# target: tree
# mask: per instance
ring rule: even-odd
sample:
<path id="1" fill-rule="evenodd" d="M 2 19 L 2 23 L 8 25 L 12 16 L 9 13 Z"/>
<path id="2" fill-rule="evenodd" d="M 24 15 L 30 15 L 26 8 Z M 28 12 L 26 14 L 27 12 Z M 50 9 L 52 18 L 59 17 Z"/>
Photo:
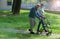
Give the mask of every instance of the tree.
<path id="1" fill-rule="evenodd" d="M 21 5 L 21 0 L 13 0 L 12 11 L 13 14 L 19 14 Z"/>

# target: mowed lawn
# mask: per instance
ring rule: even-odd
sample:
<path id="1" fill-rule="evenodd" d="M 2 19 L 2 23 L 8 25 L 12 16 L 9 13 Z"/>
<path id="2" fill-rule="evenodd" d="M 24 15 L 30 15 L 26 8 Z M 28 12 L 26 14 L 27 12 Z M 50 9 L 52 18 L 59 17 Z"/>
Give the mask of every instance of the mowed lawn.
<path id="1" fill-rule="evenodd" d="M 8 11 L 4 11 L 0 10 L 0 39 L 59 39 L 55 37 L 56 38 L 52 37 L 46 36 L 37 35 L 25 34 L 13 31 L 11 31 L 11 29 L 16 29 L 17 31 L 17 29 L 20 30 L 28 30 L 29 28 L 29 17 L 28 19 L 29 10 L 21 10 L 21 11 L 20 15 L 8 15 L 9 14 L 12 12 Z M 49 20 L 51 24 L 50 26 L 52 27 L 52 33 L 59 34 L 60 34 L 60 14 L 54 14 L 45 12 L 45 14 Z M 38 21 L 38 19 L 36 19 L 36 25 L 34 29 L 36 32 Z M 10 29 L 10 30 L 2 30 L 4 29 Z M 6 14 L 7 14 L 7 15 L 6 15 Z"/>

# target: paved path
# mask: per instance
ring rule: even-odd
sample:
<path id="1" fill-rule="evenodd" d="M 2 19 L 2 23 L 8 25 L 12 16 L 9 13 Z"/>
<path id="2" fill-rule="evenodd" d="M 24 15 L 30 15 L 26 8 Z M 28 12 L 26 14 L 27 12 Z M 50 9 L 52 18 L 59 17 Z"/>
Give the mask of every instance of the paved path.
<path id="1" fill-rule="evenodd" d="M 19 32 L 24 34 L 28 34 L 30 32 L 27 30 L 18 30 L 11 28 L 0 28 L 0 30 L 2 30 L 10 32 Z M 52 34 L 48 37 L 52 37 L 54 38 L 57 37 L 55 38 L 60 38 L 60 34 Z M 45 35 L 44 32 L 43 35 Z"/>
<path id="2" fill-rule="evenodd" d="M 57 38 L 60 38 L 60 34 L 53 34 L 49 37 Z"/>
<path id="3" fill-rule="evenodd" d="M 17 32 L 24 33 L 25 34 L 30 32 L 27 30 L 21 30 L 10 28 L 0 28 L 0 30 L 11 32 Z"/>

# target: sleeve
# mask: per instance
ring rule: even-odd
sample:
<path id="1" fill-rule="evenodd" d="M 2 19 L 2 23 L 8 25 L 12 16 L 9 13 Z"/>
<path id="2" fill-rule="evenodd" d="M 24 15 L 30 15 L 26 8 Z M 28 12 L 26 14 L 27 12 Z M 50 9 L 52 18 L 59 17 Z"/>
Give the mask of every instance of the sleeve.
<path id="1" fill-rule="evenodd" d="M 39 17 L 43 17 L 39 14 L 38 10 L 36 13 L 36 17 L 41 18 Z"/>
<path id="2" fill-rule="evenodd" d="M 44 9 L 45 9 L 43 6 L 42 11 L 44 14 Z"/>

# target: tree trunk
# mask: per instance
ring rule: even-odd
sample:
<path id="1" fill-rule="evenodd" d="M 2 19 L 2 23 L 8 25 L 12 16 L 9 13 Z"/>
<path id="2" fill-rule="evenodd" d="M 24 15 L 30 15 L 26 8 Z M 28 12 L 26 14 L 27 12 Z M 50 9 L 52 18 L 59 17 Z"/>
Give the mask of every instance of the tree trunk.
<path id="1" fill-rule="evenodd" d="M 12 11 L 13 14 L 19 14 L 21 5 L 21 0 L 13 0 Z"/>

